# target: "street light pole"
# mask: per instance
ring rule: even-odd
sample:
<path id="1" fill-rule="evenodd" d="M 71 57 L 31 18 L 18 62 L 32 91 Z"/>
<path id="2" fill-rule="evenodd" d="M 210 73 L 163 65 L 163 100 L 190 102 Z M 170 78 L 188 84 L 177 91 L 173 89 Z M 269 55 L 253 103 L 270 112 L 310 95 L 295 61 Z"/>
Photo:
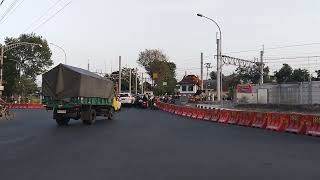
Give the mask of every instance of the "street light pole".
<path id="1" fill-rule="evenodd" d="M 57 45 L 53 43 L 49 43 L 52 45 L 58 48 L 63 51 L 64 54 L 65 64 L 67 64 L 67 56 L 65 51 L 62 47 Z"/>
<path id="2" fill-rule="evenodd" d="M 220 27 L 216 21 L 212 19 L 201 14 L 197 14 L 197 16 L 205 18 L 215 23 L 218 28 L 219 32 L 219 40 L 217 37 L 217 47 L 218 51 L 217 58 L 217 101 L 221 101 L 221 83 L 222 85 L 221 79 L 222 65 L 221 67 L 222 53 L 221 49 L 222 35 L 221 29 Z"/>

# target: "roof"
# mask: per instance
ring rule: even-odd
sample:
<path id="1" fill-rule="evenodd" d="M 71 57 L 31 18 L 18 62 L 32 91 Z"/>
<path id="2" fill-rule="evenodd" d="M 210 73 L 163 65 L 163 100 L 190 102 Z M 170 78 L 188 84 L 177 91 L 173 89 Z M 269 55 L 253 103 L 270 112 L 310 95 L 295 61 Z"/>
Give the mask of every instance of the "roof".
<path id="1" fill-rule="evenodd" d="M 178 84 L 182 85 L 185 84 L 191 84 L 196 85 L 194 84 L 199 84 L 198 80 L 199 81 L 200 79 L 195 75 L 187 75 L 183 77 L 183 78 Z"/>

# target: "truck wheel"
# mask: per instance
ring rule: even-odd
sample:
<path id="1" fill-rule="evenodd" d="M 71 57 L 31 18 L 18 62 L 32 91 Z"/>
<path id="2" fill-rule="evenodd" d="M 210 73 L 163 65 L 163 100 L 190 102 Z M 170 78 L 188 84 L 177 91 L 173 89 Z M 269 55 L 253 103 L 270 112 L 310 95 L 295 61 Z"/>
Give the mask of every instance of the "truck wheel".
<path id="1" fill-rule="evenodd" d="M 111 120 L 113 120 L 114 112 L 115 112 L 114 108 L 110 108 L 108 115 L 108 119 Z"/>
<path id="2" fill-rule="evenodd" d="M 58 118 L 57 117 L 56 122 L 58 125 L 59 126 L 67 126 L 70 120 L 69 118 Z"/>
<path id="3" fill-rule="evenodd" d="M 89 117 L 87 118 L 89 118 L 86 123 L 89 125 L 91 125 L 95 123 L 96 119 L 96 111 L 93 109 L 92 108 L 89 112 Z"/>

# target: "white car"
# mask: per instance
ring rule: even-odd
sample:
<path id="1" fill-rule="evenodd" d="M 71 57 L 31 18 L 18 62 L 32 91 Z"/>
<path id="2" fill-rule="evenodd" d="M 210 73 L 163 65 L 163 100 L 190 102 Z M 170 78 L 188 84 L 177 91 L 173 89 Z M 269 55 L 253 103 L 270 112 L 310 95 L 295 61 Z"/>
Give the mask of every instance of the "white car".
<path id="1" fill-rule="evenodd" d="M 126 105 L 133 105 L 135 101 L 135 98 L 133 97 L 131 93 L 120 93 L 120 100 L 121 104 Z"/>

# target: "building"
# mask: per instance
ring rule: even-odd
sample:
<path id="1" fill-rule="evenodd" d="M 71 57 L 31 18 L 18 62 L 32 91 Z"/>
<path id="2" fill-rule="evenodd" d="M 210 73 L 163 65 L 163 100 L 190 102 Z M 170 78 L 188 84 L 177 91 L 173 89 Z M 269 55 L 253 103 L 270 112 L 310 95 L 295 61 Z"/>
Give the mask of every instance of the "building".
<path id="1" fill-rule="evenodd" d="M 200 80 L 196 75 L 185 75 L 182 80 L 178 83 L 179 87 L 178 86 L 179 92 L 182 96 L 187 96 L 196 94 L 198 90 L 200 90 L 201 81 Z"/>

